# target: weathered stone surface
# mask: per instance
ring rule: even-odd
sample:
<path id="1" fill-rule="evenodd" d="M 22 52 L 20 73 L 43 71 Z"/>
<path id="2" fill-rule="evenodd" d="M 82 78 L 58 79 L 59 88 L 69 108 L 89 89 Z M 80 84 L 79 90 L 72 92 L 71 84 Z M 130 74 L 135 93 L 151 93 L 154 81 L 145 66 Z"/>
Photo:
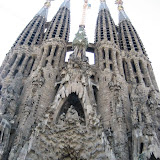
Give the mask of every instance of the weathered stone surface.
<path id="1" fill-rule="evenodd" d="M 80 26 L 72 45 L 74 50 L 70 56 L 68 62 L 65 62 L 66 53 L 71 50 L 71 43 L 67 42 L 69 35 L 69 24 L 70 20 L 69 1 L 65 1 L 51 22 L 45 24 L 46 20 L 41 14 L 36 15 L 19 37 L 14 45 L 7 55 L 0 69 L 0 160 L 151 160 L 160 159 L 160 95 L 150 62 L 146 54 L 143 46 L 129 19 L 121 21 L 118 29 L 115 25 L 104 1 L 101 1 L 101 5 L 97 21 L 96 29 L 95 42 L 93 45 L 88 44 L 84 26 Z M 86 50 L 94 52 L 95 58 L 95 65 L 90 65 L 86 56 Z M 44 36 L 44 28 L 48 28 Z M 46 11 L 47 7 L 42 9 Z M 118 41 L 120 39 L 120 47 Z"/>

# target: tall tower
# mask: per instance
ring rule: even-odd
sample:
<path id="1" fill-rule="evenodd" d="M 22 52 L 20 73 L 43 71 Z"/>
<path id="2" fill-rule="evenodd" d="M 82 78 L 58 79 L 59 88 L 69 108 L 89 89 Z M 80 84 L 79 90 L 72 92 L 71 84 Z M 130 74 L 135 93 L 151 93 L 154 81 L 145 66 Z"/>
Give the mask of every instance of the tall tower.
<path id="1" fill-rule="evenodd" d="M 51 0 L 47 0 L 42 8 L 29 23 L 20 35 L 7 55 L 0 69 L 0 160 L 97 160 L 156 160 L 160 159 L 160 109 L 159 105 L 160 101 L 160 96 L 159 91 L 150 62 L 143 45 L 133 25 L 124 10 L 122 0 L 116 0 L 119 12 L 119 23 L 117 27 L 113 20 L 105 0 L 100 0 L 100 4 L 95 33 L 95 40 L 94 45 L 89 43 L 87 37 L 85 30 L 85 19 L 89 5 L 88 0 L 84 0 L 83 10 L 81 23 L 72 43 L 72 47 L 73 51 L 69 58 L 68 62 L 65 62 L 66 53 L 71 47 L 71 43 L 68 42 L 70 29 L 70 0 L 64 0 L 56 14 L 50 22 L 47 22 L 47 17 L 48 9 L 51 4 Z M 94 52 L 95 58 L 95 65 L 90 65 L 85 51 L 90 51 Z"/>

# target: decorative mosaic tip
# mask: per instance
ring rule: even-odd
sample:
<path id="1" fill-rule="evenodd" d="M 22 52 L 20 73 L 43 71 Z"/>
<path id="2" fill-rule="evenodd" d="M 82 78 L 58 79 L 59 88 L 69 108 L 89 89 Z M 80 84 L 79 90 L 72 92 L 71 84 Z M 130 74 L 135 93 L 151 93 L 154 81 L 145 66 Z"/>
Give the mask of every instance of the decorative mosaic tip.
<path id="1" fill-rule="evenodd" d="M 116 2 L 114 3 L 118 4 L 118 9 L 119 11 L 124 10 L 123 5 L 123 1 L 121 0 L 116 0 Z"/>
<path id="2" fill-rule="evenodd" d="M 105 9 L 109 11 L 109 9 L 107 5 L 105 0 L 100 0 L 100 6 L 99 10 L 104 10 Z"/>
<path id="3" fill-rule="evenodd" d="M 70 0 L 64 0 L 64 1 L 60 7 L 61 8 L 65 7 L 69 9 L 70 11 Z"/>
<path id="4" fill-rule="evenodd" d="M 121 0 L 116 0 L 116 2 L 114 2 L 118 5 L 119 15 L 119 22 L 121 22 L 125 20 L 131 21 L 130 20 L 124 10 L 123 3 L 123 1 Z"/>
<path id="5" fill-rule="evenodd" d="M 48 9 L 51 5 L 51 1 L 54 1 L 52 0 L 46 0 L 46 2 L 45 2 L 43 7 L 42 8 L 37 14 L 36 17 L 38 15 L 43 17 L 47 19 L 48 13 Z"/>

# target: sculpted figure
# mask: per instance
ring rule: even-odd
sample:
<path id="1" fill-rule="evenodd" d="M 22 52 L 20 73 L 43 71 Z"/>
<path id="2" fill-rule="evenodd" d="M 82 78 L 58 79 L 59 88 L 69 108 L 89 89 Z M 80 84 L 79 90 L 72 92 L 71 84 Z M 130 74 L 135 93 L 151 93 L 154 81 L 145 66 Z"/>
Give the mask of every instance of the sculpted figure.
<path id="1" fill-rule="evenodd" d="M 153 111 L 158 107 L 158 103 L 156 98 L 156 94 L 154 90 L 151 90 L 148 95 L 148 98 L 147 103 L 150 109 Z"/>
<path id="2" fill-rule="evenodd" d="M 71 107 L 69 108 L 67 113 L 66 116 L 66 120 L 70 123 L 80 122 L 79 121 L 79 117 L 77 112 L 74 108 L 73 106 L 69 106 Z"/>
<path id="3" fill-rule="evenodd" d="M 41 69 L 39 69 L 38 74 L 34 76 L 32 82 L 33 90 L 31 91 L 36 92 L 38 88 L 39 86 L 41 88 L 43 85 L 45 81 L 44 76 L 43 70 Z"/>
<path id="4" fill-rule="evenodd" d="M 5 119 L 2 118 L 0 121 L 0 160 L 1 158 L 4 159 L 2 158 L 4 153 L 7 152 L 8 149 L 7 149 L 9 141 L 10 135 L 11 126 L 9 122 Z"/>
<path id="5" fill-rule="evenodd" d="M 60 115 L 59 119 L 58 124 L 63 126 L 64 125 L 65 117 L 65 113 L 64 113 Z"/>
<path id="6" fill-rule="evenodd" d="M 17 93 L 16 94 L 12 86 L 10 85 L 9 85 L 6 90 L 4 94 L 2 95 L 1 102 L 1 114 L 11 114 L 9 115 L 13 118 L 14 115 L 16 110 L 17 105 L 16 101 L 18 98 L 19 97 Z"/>

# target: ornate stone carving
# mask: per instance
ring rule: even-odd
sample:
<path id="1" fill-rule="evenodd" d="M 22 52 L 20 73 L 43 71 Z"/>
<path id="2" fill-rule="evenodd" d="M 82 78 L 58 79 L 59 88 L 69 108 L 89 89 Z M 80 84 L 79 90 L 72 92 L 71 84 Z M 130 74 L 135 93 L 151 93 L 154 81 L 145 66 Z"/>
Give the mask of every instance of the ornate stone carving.
<path id="1" fill-rule="evenodd" d="M 10 120 L 11 121 L 15 115 L 16 110 L 19 104 L 19 98 L 22 91 L 22 85 L 23 87 L 22 80 L 22 74 L 18 73 L 16 77 L 12 83 L 7 83 L 6 85 L 6 89 L 4 86 L 4 90 L 3 88 L 0 104 L 0 114 L 5 114 L 5 116 L 7 116 Z"/>
<path id="2" fill-rule="evenodd" d="M 91 130 L 85 126 L 74 107 L 75 106 L 70 106 L 66 114 L 65 113 L 61 113 L 56 124 L 54 123 L 50 123 L 53 121 L 48 119 L 48 121 L 46 124 L 38 125 L 35 132 L 32 135 L 33 139 L 31 147 L 26 148 L 26 149 L 22 152 L 27 153 L 26 158 L 27 159 L 40 159 L 40 160 L 52 158 L 53 159 L 60 159 L 64 160 L 68 158 L 73 159 L 81 159 L 85 160 L 94 159 L 109 160 L 110 157 L 114 157 L 114 155 L 111 149 L 107 140 L 103 135 L 103 128 L 98 123 L 94 123 L 95 128 L 92 128 L 92 132 L 88 131 Z M 52 116 L 47 115 L 50 119 Z M 104 140 L 102 142 L 102 139 L 106 139 Z M 29 140 L 28 145 L 30 142 Z"/>
<path id="3" fill-rule="evenodd" d="M 9 122 L 5 119 L 4 118 L 0 118 L 0 159 L 2 159 L 4 152 L 5 154 L 8 150 L 7 146 L 8 148 L 8 146 L 10 135 L 11 126 Z"/>
<path id="4" fill-rule="evenodd" d="M 109 87 L 111 91 L 115 90 L 113 91 L 119 91 L 121 88 L 121 84 L 117 79 L 117 78 L 116 74 L 113 74 L 111 80 L 108 84 Z"/>
<path id="5" fill-rule="evenodd" d="M 154 90 L 150 90 L 148 96 L 147 104 L 149 107 L 151 111 L 155 111 L 155 108 L 156 110 L 158 106 L 158 102 L 156 96 L 156 91 Z"/>
<path id="6" fill-rule="evenodd" d="M 35 73 L 37 74 L 33 77 L 32 81 L 32 85 L 33 87 L 32 92 L 36 92 L 38 88 L 41 88 L 45 82 L 43 70 L 41 67 L 38 71 L 38 73 Z"/>

